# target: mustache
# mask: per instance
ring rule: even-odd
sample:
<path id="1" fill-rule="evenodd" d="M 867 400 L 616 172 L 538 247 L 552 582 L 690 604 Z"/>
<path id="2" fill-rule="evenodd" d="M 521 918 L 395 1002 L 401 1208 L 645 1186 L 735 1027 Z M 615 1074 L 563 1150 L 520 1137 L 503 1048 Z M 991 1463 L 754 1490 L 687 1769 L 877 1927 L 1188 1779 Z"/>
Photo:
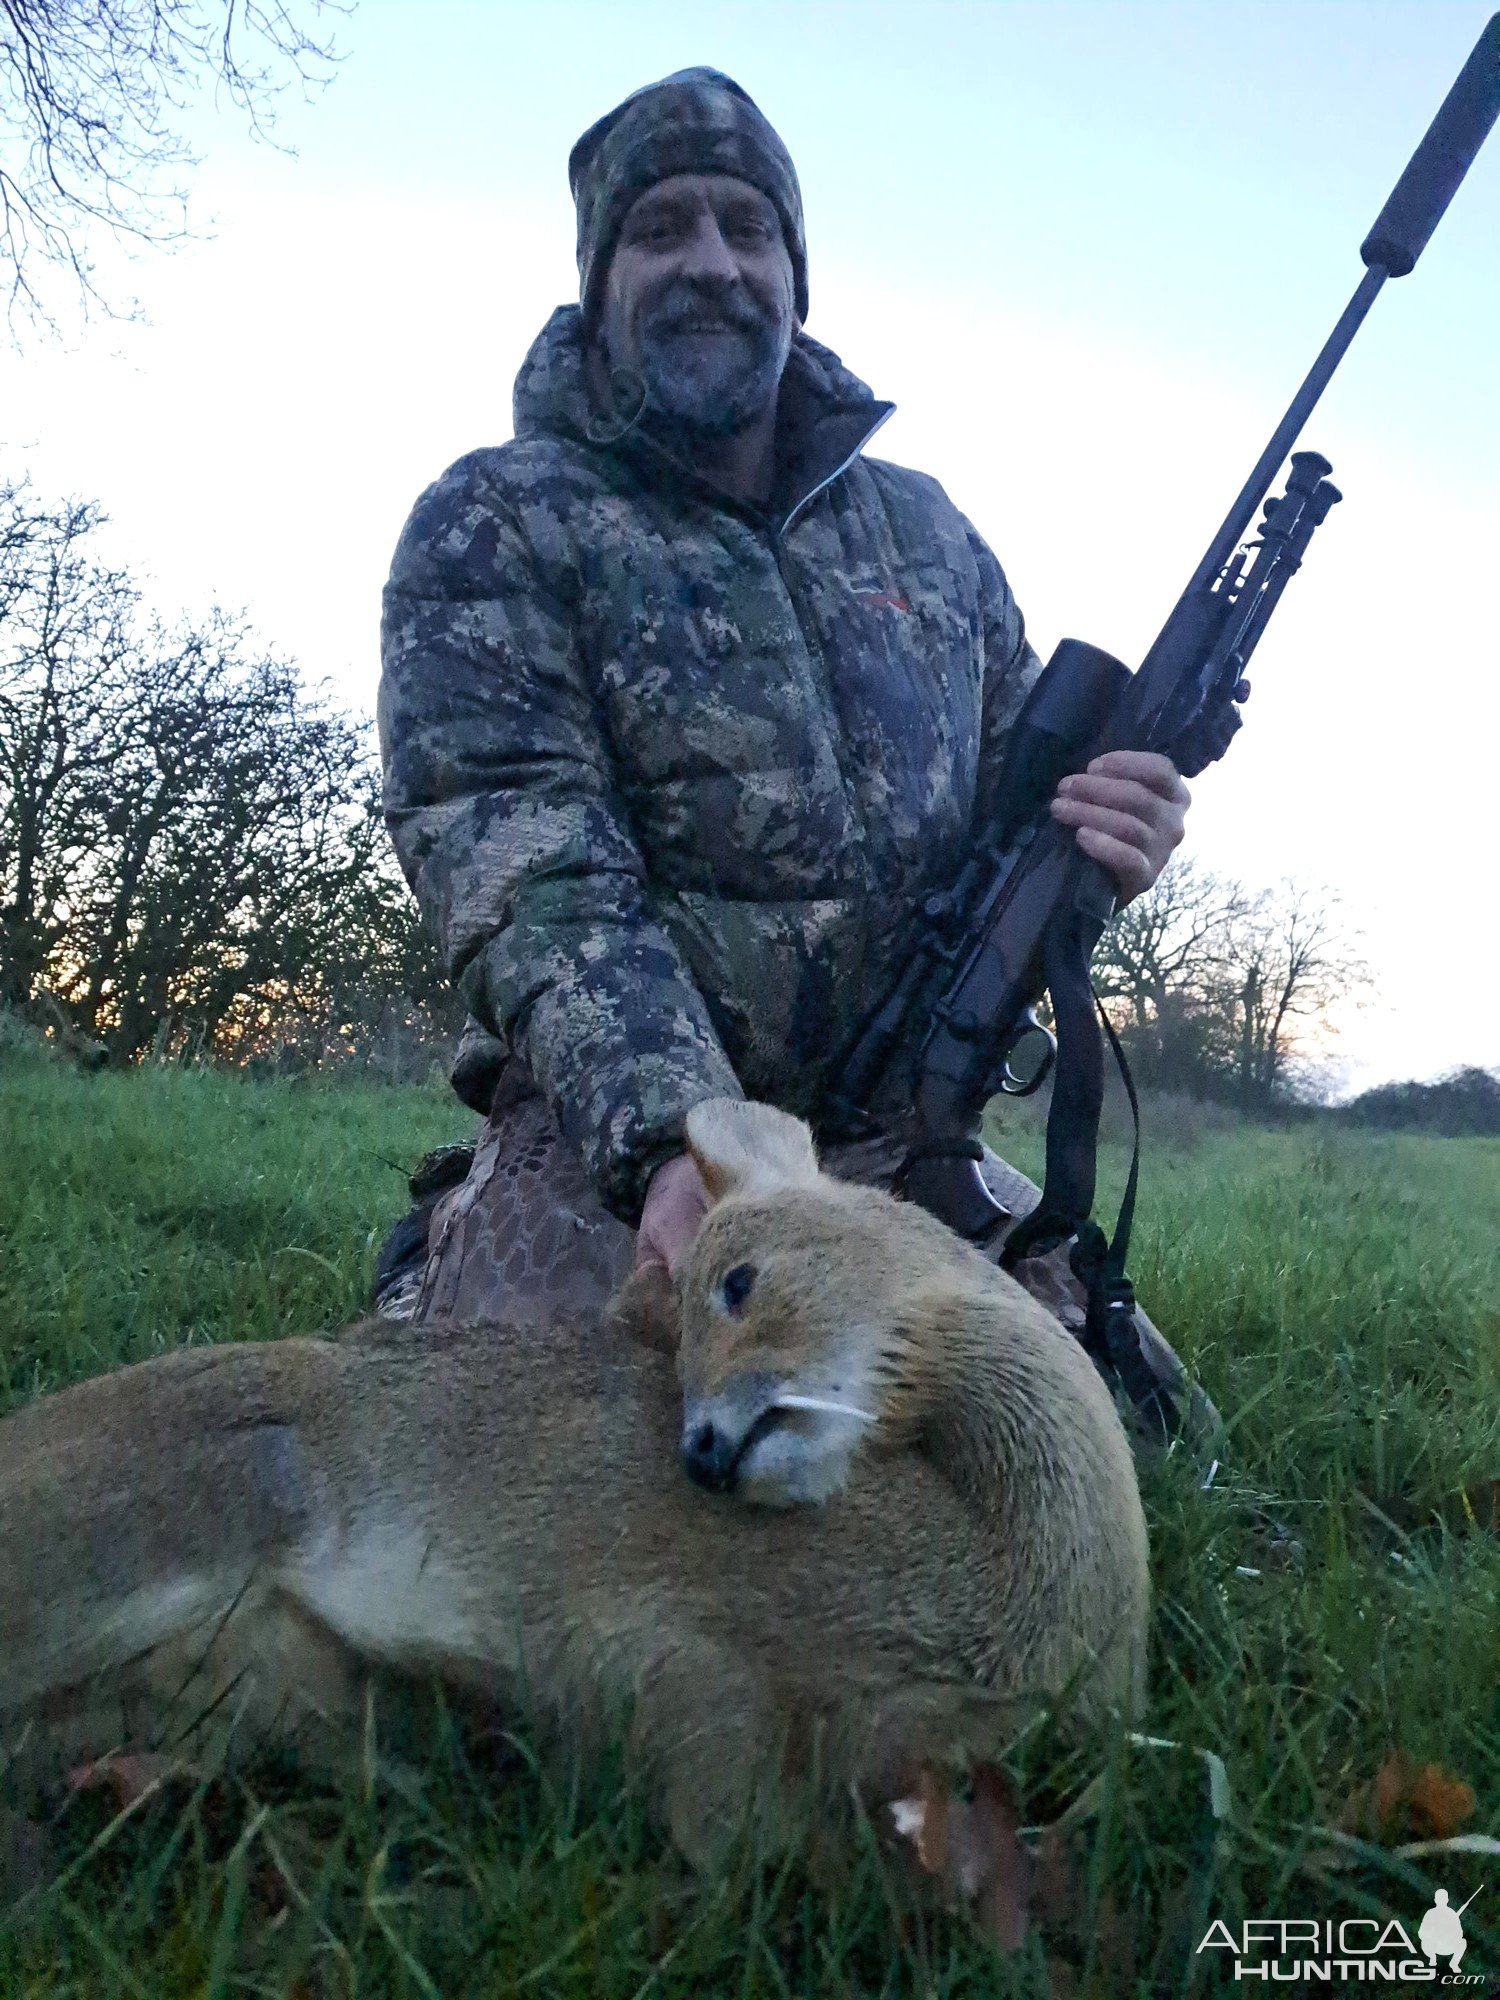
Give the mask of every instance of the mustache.
<path id="1" fill-rule="evenodd" d="M 645 319 L 645 330 L 658 335 L 697 330 L 760 332 L 767 326 L 769 317 L 742 291 L 727 287 L 673 284 Z"/>

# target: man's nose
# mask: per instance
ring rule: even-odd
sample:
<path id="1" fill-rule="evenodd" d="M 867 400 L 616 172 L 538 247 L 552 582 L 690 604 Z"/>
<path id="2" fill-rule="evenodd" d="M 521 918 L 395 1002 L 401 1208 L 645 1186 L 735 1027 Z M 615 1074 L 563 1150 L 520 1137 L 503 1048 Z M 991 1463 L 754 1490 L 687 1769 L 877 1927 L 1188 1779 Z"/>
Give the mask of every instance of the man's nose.
<path id="1" fill-rule="evenodd" d="M 727 1434 L 709 1420 L 696 1425 L 683 1439 L 683 1461 L 688 1477 L 709 1491 L 728 1491 L 733 1487 L 735 1476 L 735 1457 L 733 1445 Z"/>
<path id="2" fill-rule="evenodd" d="M 683 250 L 682 271 L 684 275 L 696 278 L 710 278 L 732 282 L 739 279 L 739 266 L 723 235 L 718 219 L 710 209 L 699 213 L 695 227 Z"/>

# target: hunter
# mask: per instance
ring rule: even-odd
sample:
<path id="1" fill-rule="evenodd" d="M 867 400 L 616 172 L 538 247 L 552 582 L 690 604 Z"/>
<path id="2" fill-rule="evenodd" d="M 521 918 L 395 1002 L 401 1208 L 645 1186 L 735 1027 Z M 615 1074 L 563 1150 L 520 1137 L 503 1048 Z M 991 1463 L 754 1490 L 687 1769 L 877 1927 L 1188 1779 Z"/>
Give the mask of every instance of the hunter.
<path id="1" fill-rule="evenodd" d="M 934 479 L 867 453 L 891 409 L 806 332 L 808 286 L 801 190 L 786 147 L 747 94 L 724 74 L 697 67 L 641 89 L 583 133 L 568 163 L 576 209 L 580 302 L 556 309 L 527 355 L 514 390 L 514 440 L 465 455 L 420 497 L 400 539 L 385 596 L 380 719 L 387 823 L 403 868 L 472 1017 L 454 1069 L 454 1088 L 486 1121 L 474 1154 L 449 1148 L 381 1257 L 376 1303 L 393 1316 L 528 1319 L 599 1304 L 637 1262 L 678 1263 L 704 1210 L 705 1193 L 683 1148 L 684 1115 L 698 1100 L 728 1094 L 765 1099 L 811 1122 L 831 1172 L 889 1186 L 901 1161 L 904 1105 L 893 1083 L 858 1140 L 831 1124 L 823 1097 L 829 1057 L 893 980 L 903 928 L 923 895 L 951 880 L 994 801 L 1009 728 L 1041 666 L 998 560 Z M 1188 791 L 1166 758 L 1120 751 L 1062 785 L 1051 809 L 1129 899 L 1153 883 L 1182 837 Z M 1075 1329 L 1082 1295 L 1061 1251 L 1022 1263 L 1017 1274 Z M 1142 1348 L 1161 1385 L 1185 1406 L 1190 1385 L 1167 1342 L 1138 1314 Z M 1037 1200 L 1032 1182 L 989 1155 L 991 1189 L 1018 1216 Z"/>

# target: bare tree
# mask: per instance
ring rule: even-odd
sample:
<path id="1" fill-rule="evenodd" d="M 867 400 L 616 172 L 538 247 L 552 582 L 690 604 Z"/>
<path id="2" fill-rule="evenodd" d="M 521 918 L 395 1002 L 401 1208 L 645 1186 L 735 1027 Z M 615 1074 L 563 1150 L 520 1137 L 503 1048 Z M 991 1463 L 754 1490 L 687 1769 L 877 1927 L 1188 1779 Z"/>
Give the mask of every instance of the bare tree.
<path id="1" fill-rule="evenodd" d="M 1247 900 L 1231 920 L 1217 1005 L 1224 1018 L 1231 1055 L 1234 1095 L 1244 1109 L 1264 1109 L 1291 1092 L 1298 1066 L 1314 1055 L 1308 1037 L 1327 1032 L 1331 1009 L 1369 974 L 1340 919 L 1336 901 L 1329 893 L 1288 881 Z"/>
<path id="2" fill-rule="evenodd" d="M 50 282 L 62 276 L 84 303 L 113 310 L 99 290 L 88 240 L 95 227 L 147 244 L 169 243 L 187 233 L 186 171 L 198 161 L 181 128 L 186 107 L 206 87 L 223 92 L 262 135 L 273 127 L 278 97 L 292 83 L 307 91 L 327 81 L 335 50 L 298 18 L 348 10 L 333 0 L 179 0 L 0 0 L 0 264 L 8 279 L 10 317 L 51 325 Z"/>
<path id="3" fill-rule="evenodd" d="M 1329 893 L 1293 883 L 1254 891 L 1183 860 L 1171 864 L 1152 889 L 1126 907 L 1107 930 L 1094 960 L 1095 985 L 1128 1047 L 1134 1069 L 1145 1084 L 1227 1099 L 1247 1110 L 1262 1111 L 1290 1093 L 1321 1035 L 1328 1033 L 1330 1012 L 1367 975 Z"/>
<path id="4" fill-rule="evenodd" d="M 135 586 L 92 554 L 99 510 L 75 504 L 48 509 L 16 489 L 0 493 L 0 998 L 56 1030 L 55 1011 L 117 1061 L 187 1045 L 236 1058 L 295 1042 L 317 1048 L 382 996 L 430 1000 L 439 984 L 436 966 L 380 822 L 378 777 L 367 733 L 221 613 L 171 629 L 144 615 Z"/>
<path id="5" fill-rule="evenodd" d="M 1119 1003 L 1115 1010 L 1116 1025 L 1128 1025 L 1138 1046 L 1160 1036 L 1186 993 L 1198 994 L 1210 969 L 1222 959 L 1231 925 L 1242 911 L 1246 896 L 1238 884 L 1209 874 L 1188 858 L 1175 861 L 1150 889 L 1130 902 L 1111 923 L 1094 961 L 1094 985 L 1101 999 Z"/>
<path id="6" fill-rule="evenodd" d="M 101 840 L 100 797 L 106 773 L 122 756 L 119 671 L 130 655 L 137 596 L 126 577 L 91 557 L 89 541 L 101 522 L 98 508 L 77 502 L 45 509 L 20 488 L 0 487 L 0 899 L 0 1000 L 25 1008 L 65 932 L 69 888 L 78 860 Z"/>

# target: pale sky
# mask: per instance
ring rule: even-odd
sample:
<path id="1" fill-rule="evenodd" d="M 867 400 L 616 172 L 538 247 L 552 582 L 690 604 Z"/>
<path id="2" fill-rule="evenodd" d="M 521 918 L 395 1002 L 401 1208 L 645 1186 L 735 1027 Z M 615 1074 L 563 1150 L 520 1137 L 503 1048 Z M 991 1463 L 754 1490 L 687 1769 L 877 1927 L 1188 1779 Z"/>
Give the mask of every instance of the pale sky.
<path id="1" fill-rule="evenodd" d="M 145 325 L 74 327 L 70 339 L 0 354 L 0 465 L 51 492 L 96 497 L 112 516 L 112 552 L 147 574 L 161 608 L 243 607 L 263 636 L 363 714 L 373 711 L 379 590 L 401 522 L 421 488 L 459 453 L 510 435 L 510 383 L 552 306 L 577 294 L 566 152 L 583 127 L 638 84 L 696 62 L 724 68 L 751 91 L 791 147 L 807 207 L 812 332 L 898 408 L 877 450 L 937 476 L 1001 556 L 1042 654 L 1067 633 L 1139 659 L 1361 274 L 1357 247 L 1487 19 L 1491 0 L 888 0 L 632 0 L 365 0 L 338 32 L 347 56 L 328 92 L 282 120 L 294 159 L 249 140 L 230 114 L 196 116 L 195 219 L 213 238 L 133 264 Z M 1388 285 L 1302 441 L 1328 455 L 1344 493 L 1258 649 L 1245 725 L 1228 758 L 1196 780 L 1188 846 L 1209 866 L 1259 885 L 1287 875 L 1337 891 L 1376 977 L 1339 1037 L 1349 1085 L 1500 1059 L 1500 951 L 1495 942 L 1500 659 L 1494 608 L 1500 514 L 1500 135 L 1492 138 L 1412 275 Z"/>

